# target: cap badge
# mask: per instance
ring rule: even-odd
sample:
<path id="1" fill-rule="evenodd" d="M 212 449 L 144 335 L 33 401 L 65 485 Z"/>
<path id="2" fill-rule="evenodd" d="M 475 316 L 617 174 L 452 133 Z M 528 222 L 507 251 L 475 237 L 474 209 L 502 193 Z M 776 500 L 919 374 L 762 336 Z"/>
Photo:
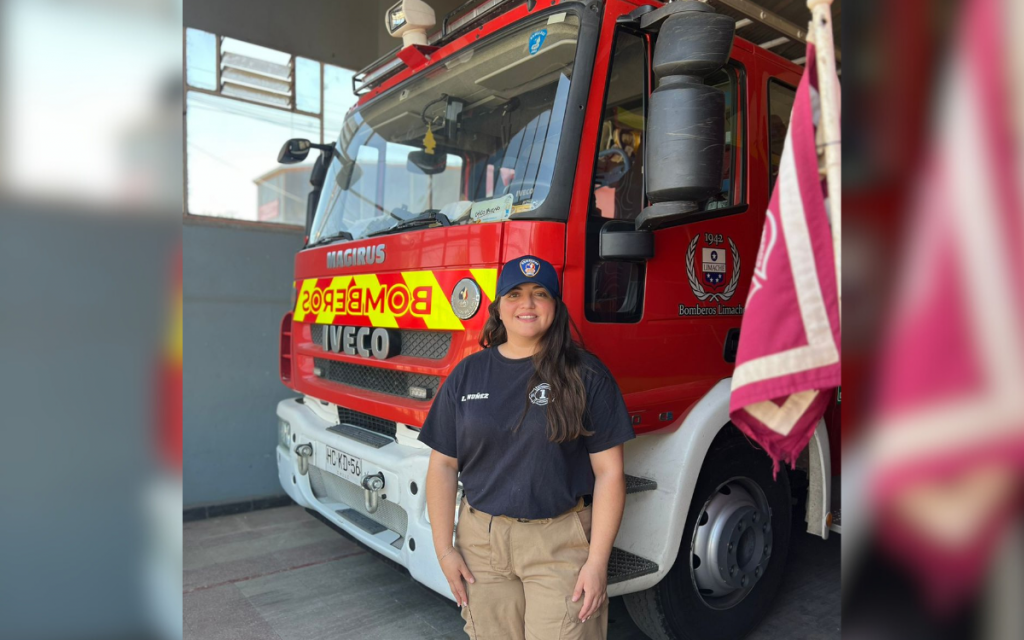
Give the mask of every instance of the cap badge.
<path id="1" fill-rule="evenodd" d="M 528 277 L 535 277 L 539 271 L 540 267 L 540 263 L 536 260 L 529 258 L 527 258 L 520 261 L 519 265 L 523 274 Z"/>

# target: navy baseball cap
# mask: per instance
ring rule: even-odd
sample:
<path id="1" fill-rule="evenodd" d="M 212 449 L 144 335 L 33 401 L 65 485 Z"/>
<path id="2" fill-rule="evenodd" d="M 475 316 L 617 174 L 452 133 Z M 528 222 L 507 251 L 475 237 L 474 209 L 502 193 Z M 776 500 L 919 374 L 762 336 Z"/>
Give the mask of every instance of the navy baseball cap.
<path id="1" fill-rule="evenodd" d="M 503 267 L 497 283 L 497 295 L 501 297 L 507 294 L 516 286 L 527 283 L 533 283 L 543 287 L 553 296 L 559 299 L 560 293 L 558 279 L 554 267 L 547 261 L 531 255 L 525 255 L 508 261 Z"/>

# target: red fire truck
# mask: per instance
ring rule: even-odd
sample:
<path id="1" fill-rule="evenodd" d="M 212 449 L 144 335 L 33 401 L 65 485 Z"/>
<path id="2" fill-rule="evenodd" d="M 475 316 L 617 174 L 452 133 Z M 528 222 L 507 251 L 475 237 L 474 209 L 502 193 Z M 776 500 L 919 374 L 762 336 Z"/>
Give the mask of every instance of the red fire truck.
<path id="1" fill-rule="evenodd" d="M 730 383 L 745 299 L 801 67 L 735 35 L 736 20 L 701 2 L 656 3 L 639 0 L 486 0 L 457 8 L 430 37 L 434 14 L 419 0 L 404 0 L 387 11 L 387 29 L 405 45 L 353 77 L 358 99 L 334 144 L 288 140 L 278 160 L 295 163 L 318 149 L 306 219 L 307 241 L 295 260 L 295 304 L 281 324 L 280 376 L 298 396 L 279 403 L 279 482 L 298 505 L 409 571 L 414 579 L 451 598 L 433 551 L 424 487 L 430 450 L 416 439 L 434 397 L 457 362 L 476 351 L 501 264 L 512 257 L 533 253 L 559 269 L 564 297 L 583 343 L 609 367 L 623 392 L 638 437 L 625 445 L 628 500 L 609 566 L 609 596 L 623 596 L 635 623 L 652 638 L 738 638 L 754 627 L 767 611 L 783 577 L 794 504 L 806 497 L 807 531 L 824 538 L 837 526 L 830 514 L 831 478 L 838 470 L 836 425 L 820 425 L 796 473 L 782 469 L 774 480 L 771 460 L 728 422 Z"/>

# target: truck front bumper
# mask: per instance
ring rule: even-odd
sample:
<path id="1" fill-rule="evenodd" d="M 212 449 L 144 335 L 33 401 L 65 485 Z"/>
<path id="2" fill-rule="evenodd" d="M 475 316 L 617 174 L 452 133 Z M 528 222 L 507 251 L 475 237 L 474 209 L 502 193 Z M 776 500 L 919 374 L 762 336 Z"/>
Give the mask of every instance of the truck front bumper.
<path id="1" fill-rule="evenodd" d="M 326 519 L 381 555 L 407 568 L 413 578 L 449 599 L 454 599 L 436 558 L 426 506 L 426 479 L 430 450 L 392 442 L 378 448 L 328 430 L 336 424 L 293 397 L 277 405 L 277 416 L 290 425 L 291 437 L 287 448 L 280 442 L 276 448 L 279 481 L 288 495 L 299 505 L 314 510 Z M 324 455 L 328 448 L 362 460 L 360 476 L 383 474 L 384 484 L 375 512 L 368 511 L 365 504 L 366 492 L 359 484 L 324 468 Z M 295 452 L 302 445 L 311 445 L 314 454 L 303 459 Z"/>

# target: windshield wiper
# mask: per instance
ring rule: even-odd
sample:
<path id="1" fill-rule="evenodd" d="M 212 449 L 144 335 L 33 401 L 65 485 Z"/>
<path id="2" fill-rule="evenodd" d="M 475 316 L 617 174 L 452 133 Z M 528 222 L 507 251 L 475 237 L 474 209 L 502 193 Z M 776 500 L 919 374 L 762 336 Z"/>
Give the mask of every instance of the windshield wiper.
<path id="1" fill-rule="evenodd" d="M 451 226 L 449 218 L 438 210 L 434 209 L 428 209 L 420 214 L 398 223 L 394 226 L 387 229 L 368 234 L 366 237 L 370 237 L 392 233 L 409 228 L 437 223 L 444 227 Z"/>
<path id="2" fill-rule="evenodd" d="M 339 232 L 321 239 L 307 246 L 306 248 L 310 248 L 327 244 L 340 240 L 353 240 L 353 235 L 347 231 L 339 231 Z"/>

